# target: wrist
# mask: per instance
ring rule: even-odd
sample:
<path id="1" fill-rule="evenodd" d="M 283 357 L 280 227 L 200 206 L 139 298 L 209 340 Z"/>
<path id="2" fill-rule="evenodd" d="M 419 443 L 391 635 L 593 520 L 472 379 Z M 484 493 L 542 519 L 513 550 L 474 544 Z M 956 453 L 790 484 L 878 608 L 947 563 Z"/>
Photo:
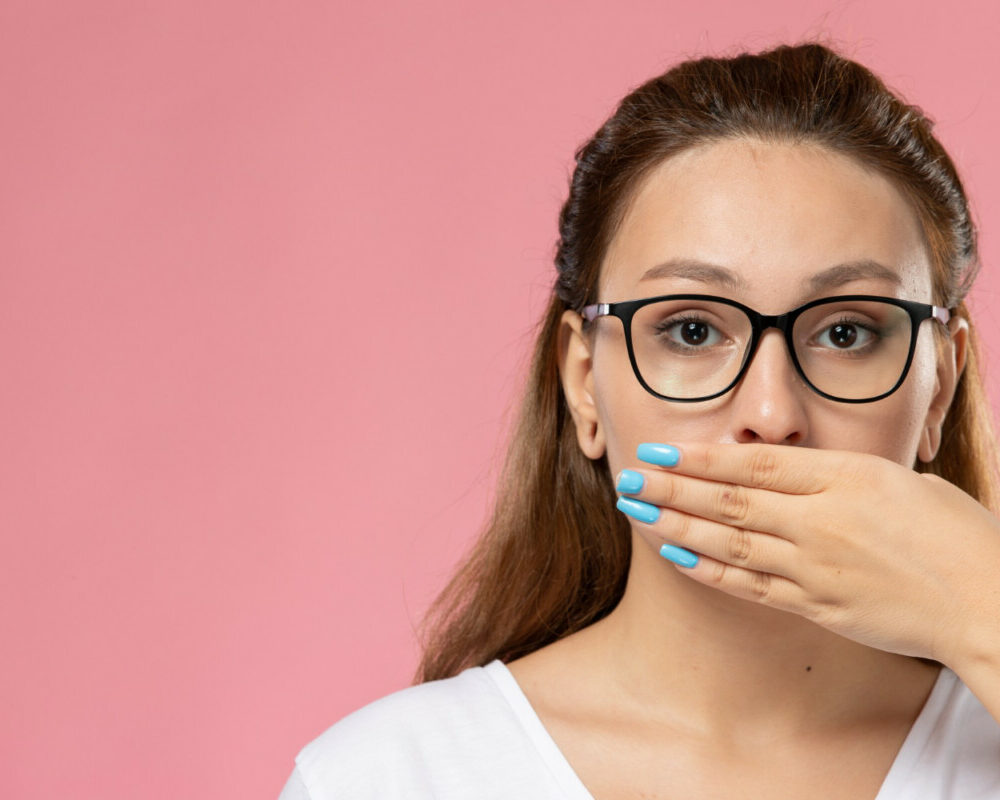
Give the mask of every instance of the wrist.
<path id="1" fill-rule="evenodd" d="M 980 598 L 972 607 L 966 606 L 961 612 L 964 619 L 958 639 L 954 644 L 951 652 L 943 662 L 961 677 L 968 686 L 971 680 L 992 676 L 993 681 L 1000 679 L 1000 591 L 995 591 L 987 598 Z"/>
<path id="2" fill-rule="evenodd" d="M 971 628 L 960 657 L 953 664 L 945 662 L 947 666 L 955 672 L 964 684 L 979 700 L 999 724 L 1000 722 L 1000 622 L 998 617 L 994 617 L 990 624 Z"/>

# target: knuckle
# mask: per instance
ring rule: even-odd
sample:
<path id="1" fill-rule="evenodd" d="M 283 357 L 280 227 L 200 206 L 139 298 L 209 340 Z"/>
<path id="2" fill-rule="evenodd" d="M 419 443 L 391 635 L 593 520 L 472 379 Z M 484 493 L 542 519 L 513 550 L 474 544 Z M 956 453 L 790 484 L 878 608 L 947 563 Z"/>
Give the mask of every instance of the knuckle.
<path id="1" fill-rule="evenodd" d="M 751 575 L 749 590 L 754 597 L 761 601 L 768 600 L 771 590 L 771 577 L 768 573 L 754 572 Z"/>
<path id="2" fill-rule="evenodd" d="M 782 468 L 779 459 L 773 452 L 763 451 L 753 454 L 750 464 L 750 477 L 755 485 L 770 487 L 777 484 L 781 477 Z"/>
<path id="3" fill-rule="evenodd" d="M 751 485 L 765 487 L 773 485 L 779 469 L 778 461 L 774 454 L 766 451 L 760 451 L 752 454 L 748 464 L 748 475 Z"/>
<path id="4" fill-rule="evenodd" d="M 680 483 L 674 480 L 668 480 L 665 485 L 664 494 L 665 492 L 665 505 L 670 506 L 674 506 L 680 500 L 681 490 Z"/>
<path id="5" fill-rule="evenodd" d="M 727 576 L 728 566 L 724 563 L 718 562 L 720 563 L 715 564 L 712 571 L 711 582 L 717 584 L 722 584 Z"/>
<path id="6" fill-rule="evenodd" d="M 701 462 L 701 467 L 703 471 L 709 474 L 712 474 L 716 466 L 717 460 L 710 449 L 706 449 L 700 454 Z"/>
<path id="7" fill-rule="evenodd" d="M 689 540 L 692 530 L 692 520 L 689 516 L 680 514 L 672 533 L 673 538 L 680 543 L 684 543 Z"/>
<path id="8" fill-rule="evenodd" d="M 747 530 L 741 528 L 737 528 L 732 531 L 729 536 L 727 545 L 727 549 L 729 560 L 743 565 L 749 561 L 751 553 L 751 539 Z"/>
<path id="9" fill-rule="evenodd" d="M 724 521 L 730 524 L 741 525 L 746 522 L 749 514 L 749 498 L 746 492 L 742 487 L 734 485 L 728 485 L 721 488 L 719 492 L 717 506 Z"/>

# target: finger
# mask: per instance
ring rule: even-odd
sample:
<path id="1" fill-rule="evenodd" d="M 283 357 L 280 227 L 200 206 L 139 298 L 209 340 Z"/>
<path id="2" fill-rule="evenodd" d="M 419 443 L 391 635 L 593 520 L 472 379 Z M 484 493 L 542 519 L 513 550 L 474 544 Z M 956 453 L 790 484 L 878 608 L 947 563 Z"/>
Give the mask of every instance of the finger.
<path id="1" fill-rule="evenodd" d="M 863 454 L 779 445 L 757 444 L 713 444 L 696 442 L 679 445 L 675 448 L 680 455 L 670 459 L 658 458 L 663 446 L 641 444 L 636 454 L 640 460 L 664 466 L 670 465 L 670 471 L 705 479 L 794 494 L 807 494 L 816 493 L 828 487 L 833 479 L 842 478 L 845 472 L 856 471 L 865 458 Z"/>
<path id="2" fill-rule="evenodd" d="M 799 556 L 798 548 L 789 541 L 767 533 L 729 526 L 666 508 L 661 510 L 656 522 L 647 526 L 651 535 L 660 543 L 679 546 L 703 556 L 708 556 L 720 562 L 753 571 L 774 574 L 794 580 Z"/>
<path id="3" fill-rule="evenodd" d="M 626 475 L 642 477 L 642 485 L 638 491 L 630 491 L 628 495 L 652 506 L 671 509 L 738 528 L 760 531 L 791 539 L 801 527 L 804 497 L 697 478 L 672 472 L 648 470 L 628 470 L 619 475 L 618 487 L 622 486 L 622 477 Z"/>
<path id="4" fill-rule="evenodd" d="M 781 576 L 752 570 L 718 561 L 708 556 L 700 556 L 694 567 L 675 566 L 677 570 L 692 579 L 736 597 L 789 612 L 803 614 L 806 608 L 803 590 L 794 582 Z"/>

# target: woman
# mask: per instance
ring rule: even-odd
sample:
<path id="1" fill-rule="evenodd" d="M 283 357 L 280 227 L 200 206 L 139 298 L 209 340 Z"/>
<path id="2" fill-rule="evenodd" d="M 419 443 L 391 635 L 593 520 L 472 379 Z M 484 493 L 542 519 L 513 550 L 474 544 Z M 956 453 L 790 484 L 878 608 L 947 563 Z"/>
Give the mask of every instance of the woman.
<path id="1" fill-rule="evenodd" d="M 437 602 L 417 685 L 373 703 L 334 726 L 301 753 L 282 798 L 435 797 L 597 798 L 670 797 L 1000 798 L 1000 523 L 986 508 L 996 509 L 993 442 L 965 295 L 978 265 L 974 230 L 960 180 L 920 111 L 899 101 L 870 72 L 817 44 L 753 55 L 686 62 L 632 92 L 580 153 L 560 223 L 557 284 L 537 343 L 531 376 L 495 512 L 474 552 Z"/>

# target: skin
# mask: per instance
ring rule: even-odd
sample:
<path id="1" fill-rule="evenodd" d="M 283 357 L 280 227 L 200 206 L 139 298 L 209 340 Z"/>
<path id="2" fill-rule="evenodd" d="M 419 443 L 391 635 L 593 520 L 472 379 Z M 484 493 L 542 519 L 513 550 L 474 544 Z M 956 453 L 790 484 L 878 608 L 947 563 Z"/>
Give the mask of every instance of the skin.
<path id="1" fill-rule="evenodd" d="M 631 519 L 633 553 L 627 587 L 621 604 L 605 619 L 508 666 L 571 765 L 595 797 L 810 797 L 820 779 L 826 797 L 874 797 L 937 677 L 938 668 L 910 657 L 934 658 L 954 670 L 1000 721 L 1000 598 L 992 565 L 1000 563 L 1000 523 L 976 501 L 944 481 L 912 471 L 917 458 L 932 461 L 965 358 L 967 331 L 963 320 L 953 320 L 937 348 L 930 321 L 922 324 L 912 368 L 901 388 L 885 400 L 855 405 L 822 399 L 798 378 L 778 330 L 766 332 L 746 374 L 731 392 L 714 400 L 688 404 L 666 402 L 646 393 L 632 374 L 620 321 L 602 317 L 587 331 L 575 311 L 564 314 L 561 336 L 561 376 L 582 451 L 593 460 L 606 455 L 613 475 L 626 468 L 642 473 L 645 485 L 632 496 L 661 509 L 652 525 Z M 817 297 L 860 292 L 932 303 L 930 264 L 917 217 L 891 183 L 840 154 L 801 144 L 729 140 L 685 151 L 660 165 L 640 186 L 602 264 L 598 299 L 605 303 L 686 291 L 731 297 L 767 314 L 779 314 Z M 744 285 L 727 287 L 706 271 L 644 277 L 648 269 L 674 259 L 694 259 L 722 267 Z M 842 282 L 817 290 L 809 282 L 839 264 L 865 259 L 887 266 L 893 277 L 839 273 Z M 644 441 L 677 445 L 681 463 L 669 469 L 637 461 L 635 448 Z M 676 567 L 658 554 L 664 542 L 684 547 L 700 555 L 695 568 Z"/>

